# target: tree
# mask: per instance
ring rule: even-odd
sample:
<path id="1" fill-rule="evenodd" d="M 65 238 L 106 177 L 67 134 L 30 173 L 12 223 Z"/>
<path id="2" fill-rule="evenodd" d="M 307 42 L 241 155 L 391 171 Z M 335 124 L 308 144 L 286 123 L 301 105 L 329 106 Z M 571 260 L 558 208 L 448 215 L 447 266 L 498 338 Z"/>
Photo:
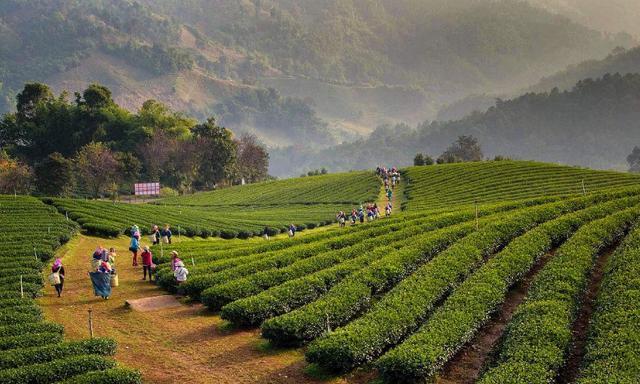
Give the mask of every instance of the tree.
<path id="1" fill-rule="evenodd" d="M 0 151 L 0 193 L 7 194 L 19 193 L 20 194 L 26 194 L 30 192 L 33 175 L 31 168 L 27 165 L 19 162 L 9 157 L 4 151 Z"/>
<path id="2" fill-rule="evenodd" d="M 204 186 L 209 188 L 213 186 L 231 175 L 236 164 L 236 154 L 237 146 L 233 139 L 231 132 L 225 128 L 217 125 L 214 118 L 209 118 L 206 122 L 195 126 L 192 130 L 195 140 L 199 159 L 198 166 L 199 180 Z"/>
<path id="3" fill-rule="evenodd" d="M 427 155 L 425 155 L 424 162 L 426 164 L 423 164 L 428 166 L 434 164 L 434 160 L 431 156 Z"/>
<path id="4" fill-rule="evenodd" d="M 114 156 L 118 163 L 118 174 L 120 178 L 123 182 L 131 184 L 135 183 L 138 179 L 140 175 L 142 168 L 142 164 L 140 160 L 132 153 L 128 152 L 117 152 Z"/>
<path id="5" fill-rule="evenodd" d="M 91 109 L 98 109 L 109 106 L 114 104 L 111 91 L 106 87 L 102 85 L 93 83 L 83 93 L 84 104 Z"/>
<path id="6" fill-rule="evenodd" d="M 17 115 L 22 120 L 31 120 L 34 116 L 37 105 L 41 102 L 45 102 L 53 99 L 53 94 L 50 88 L 44 84 L 35 82 L 33 83 L 26 83 L 22 91 L 16 96 L 17 104 Z"/>
<path id="7" fill-rule="evenodd" d="M 247 134 L 243 134 L 237 144 L 237 162 L 238 176 L 245 179 L 248 182 L 252 183 L 264 180 L 268 175 L 269 155 L 265 147 L 261 145 L 255 135 Z"/>
<path id="8" fill-rule="evenodd" d="M 629 165 L 629 172 L 640 173 L 640 148 L 637 146 L 635 146 L 632 152 L 627 157 L 627 161 Z"/>
<path id="9" fill-rule="evenodd" d="M 65 158 L 62 154 L 56 152 L 51 154 L 45 159 L 35 166 L 35 181 L 38 192 L 47 196 L 66 196 L 72 191 L 74 180 L 73 169 L 73 165 L 71 161 Z"/>
<path id="10" fill-rule="evenodd" d="M 75 159 L 75 165 L 77 169 L 80 182 L 88 189 L 92 196 L 96 198 L 105 194 L 108 188 L 112 186 L 117 180 L 117 176 L 118 162 L 111 150 L 102 143 L 96 143 L 92 142 L 82 147 L 79 151 Z"/>
<path id="11" fill-rule="evenodd" d="M 422 153 L 418 153 L 414 158 L 413 162 L 414 166 L 424 166 L 425 164 L 425 159 L 423 154 Z"/>
<path id="12" fill-rule="evenodd" d="M 461 161 L 482 161 L 483 155 L 481 148 L 477 139 L 470 135 L 468 136 L 462 135 L 453 143 L 447 149 L 441 156 L 447 163 Z"/>

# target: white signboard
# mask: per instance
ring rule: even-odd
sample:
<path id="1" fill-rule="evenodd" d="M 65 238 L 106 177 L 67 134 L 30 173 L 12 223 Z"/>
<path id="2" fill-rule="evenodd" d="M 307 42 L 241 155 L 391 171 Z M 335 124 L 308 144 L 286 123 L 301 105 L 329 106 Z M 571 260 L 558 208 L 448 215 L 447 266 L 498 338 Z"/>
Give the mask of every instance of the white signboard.
<path id="1" fill-rule="evenodd" d="M 157 183 L 138 183 L 134 184 L 135 195 L 140 196 L 147 196 L 151 195 L 158 196 L 160 195 L 160 183 L 156 182 Z"/>

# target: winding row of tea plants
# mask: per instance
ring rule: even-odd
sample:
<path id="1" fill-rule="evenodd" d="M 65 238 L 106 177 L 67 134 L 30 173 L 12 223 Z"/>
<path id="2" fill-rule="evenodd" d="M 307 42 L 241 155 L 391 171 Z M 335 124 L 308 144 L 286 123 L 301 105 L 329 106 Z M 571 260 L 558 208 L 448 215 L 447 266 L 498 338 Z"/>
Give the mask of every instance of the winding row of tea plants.
<path id="1" fill-rule="evenodd" d="M 67 220 L 53 208 L 34 198 L 26 197 L 0 196 L 0 257 L 3 267 L 0 271 L 0 383 L 49 383 L 54 382 L 77 383 L 112 383 L 125 384 L 142 382 L 138 372 L 119 367 L 111 357 L 115 354 L 116 344 L 110 339 L 95 339 L 80 341 L 64 341 L 62 325 L 44 321 L 42 312 L 34 298 L 40 294 L 43 287 L 42 269 L 52 257 L 56 249 L 71 238 L 78 228 L 77 224 Z"/>
<path id="2" fill-rule="evenodd" d="M 278 180 L 221 189 L 213 192 L 198 193 L 193 195 L 162 199 L 157 204 L 168 205 L 223 206 L 232 205 L 265 206 L 280 206 L 284 204 L 300 204 L 304 205 L 329 204 L 355 205 L 364 202 L 375 201 L 379 192 L 380 182 L 373 172 L 354 172 Z"/>
<path id="3" fill-rule="evenodd" d="M 640 175 L 594 170 L 526 161 L 491 161 L 487 162 L 449 164 L 434 166 L 411 167 L 402 171 L 406 186 L 405 190 L 406 198 L 405 208 L 409 210 L 431 209 L 469 204 L 482 203 L 547 196 L 568 195 L 609 190 L 617 188 L 638 185 L 640 181 Z"/>
<path id="4" fill-rule="evenodd" d="M 70 199 L 44 199 L 48 203 L 53 204 L 62 213 L 79 223 L 90 234 L 115 237 L 126 232 L 133 224 L 138 224 L 145 235 L 155 225 L 171 224 L 173 233 L 194 237 L 248 238 L 261 235 L 267 229 L 270 235 L 286 233 L 288 226 L 292 223 L 301 230 L 334 223 L 337 211 L 348 210 L 363 203 L 376 201 L 380 192 L 380 180 L 371 172 L 348 173 L 274 181 L 227 188 L 222 190 L 160 200 L 152 204 L 136 204 Z"/>

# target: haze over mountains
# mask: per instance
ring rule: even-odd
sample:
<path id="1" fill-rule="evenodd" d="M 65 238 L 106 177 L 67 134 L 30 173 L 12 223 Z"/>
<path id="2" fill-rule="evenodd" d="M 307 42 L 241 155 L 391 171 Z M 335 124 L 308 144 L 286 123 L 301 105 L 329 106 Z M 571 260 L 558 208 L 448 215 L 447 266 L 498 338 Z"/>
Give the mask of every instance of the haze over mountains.
<path id="1" fill-rule="evenodd" d="M 360 149 L 357 145 L 337 159 L 331 156 L 340 151 L 334 145 L 366 137 L 380 125 L 406 123 L 410 127 L 432 127 L 431 119 L 460 119 L 475 109 L 484 110 L 494 103 L 494 94 L 508 99 L 529 91 L 571 90 L 579 80 L 611 73 L 640 72 L 640 56 L 636 47 L 640 28 L 635 24 L 640 7 L 635 1 L 558 0 L 502 1 L 480 0 L 96 0 L 32 1 L 8 0 L 0 3 L 0 110 L 8 110 L 25 81 L 43 81 L 57 90 L 79 91 L 95 81 L 111 88 L 118 103 L 135 110 L 151 97 L 201 119 L 211 115 L 236 132 L 252 131 L 272 148 L 272 173 L 279 176 L 292 175 L 317 167 L 346 169 L 376 165 L 376 158 L 355 159 Z M 608 155 L 559 157 L 547 152 L 530 151 L 531 146 L 512 137 L 507 146 L 490 144 L 507 140 L 504 129 L 493 131 L 492 125 L 479 130 L 467 122 L 431 143 L 422 150 L 436 152 L 451 135 L 479 132 L 488 154 L 497 151 L 509 155 L 603 167 L 621 167 L 624 161 L 617 152 L 603 149 Z M 413 146 L 386 140 L 390 137 L 405 138 L 406 127 L 396 135 L 392 128 L 379 129 L 368 142 L 399 155 L 394 158 L 404 163 L 414 155 Z M 562 131 L 576 132 L 566 121 L 553 129 L 528 132 L 529 139 Z M 589 132 L 580 132 L 597 142 L 607 129 L 589 119 Z M 618 139 L 635 125 L 627 122 Z M 553 150 L 572 154 L 570 147 Z M 552 102 L 546 111 L 558 106 Z"/>

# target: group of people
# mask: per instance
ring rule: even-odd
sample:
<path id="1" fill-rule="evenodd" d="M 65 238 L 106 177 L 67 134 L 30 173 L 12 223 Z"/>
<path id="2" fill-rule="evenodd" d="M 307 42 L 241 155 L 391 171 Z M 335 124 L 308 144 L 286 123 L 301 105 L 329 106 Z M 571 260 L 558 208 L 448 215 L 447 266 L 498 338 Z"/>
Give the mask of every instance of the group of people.
<path id="1" fill-rule="evenodd" d="M 387 168 L 385 167 L 376 167 L 376 173 L 383 181 L 386 189 L 392 189 L 400 183 L 400 173 L 396 167 Z"/>
<path id="2" fill-rule="evenodd" d="M 89 275 L 92 283 L 95 295 L 101 297 L 106 300 L 111 296 L 112 287 L 118 286 L 118 277 L 115 264 L 116 262 L 116 252 L 114 248 L 110 248 L 108 251 L 101 246 L 98 246 L 91 256 L 91 266 L 89 271 Z"/>
<path id="3" fill-rule="evenodd" d="M 358 222 L 363 223 L 366 221 L 373 221 L 382 217 L 380 209 L 377 203 L 368 203 L 362 205 L 358 208 L 353 208 L 350 214 L 348 214 L 343 211 L 339 211 L 336 216 L 338 222 L 340 227 L 345 227 L 348 220 L 353 225 L 357 224 Z M 385 217 L 390 217 L 392 212 L 392 205 L 390 201 L 385 206 Z"/>
<path id="4" fill-rule="evenodd" d="M 91 263 L 89 274 L 95 294 L 106 300 L 110 298 L 112 288 L 118 286 L 119 280 L 115 265 L 116 251 L 113 247 L 108 250 L 99 245 L 91 256 Z M 141 233 L 138 225 L 133 225 L 130 230 L 131 237 L 129 249 L 132 254 L 132 266 L 138 267 L 138 252 L 142 249 L 140 256 L 143 274 L 142 280 L 147 280 L 147 276 L 152 283 L 155 272 L 155 265 L 153 261 L 153 256 L 149 247 L 140 245 Z M 56 258 L 51 268 L 49 280 L 60 298 L 64 286 L 65 274 L 64 267 L 60 258 Z M 177 252 L 173 250 L 171 264 L 175 279 L 178 284 L 185 282 L 189 273 Z M 150 239 L 154 245 L 162 243 L 171 244 L 171 230 L 168 224 L 161 230 L 156 224 L 152 227 Z"/>
<path id="5" fill-rule="evenodd" d="M 153 282 L 153 277 L 155 273 L 156 266 L 153 262 L 153 256 L 148 246 L 144 246 L 141 254 L 141 258 L 143 274 L 142 280 L 146 280 L 148 275 L 150 282 Z M 165 224 L 164 228 L 160 229 L 158 225 L 153 225 L 151 231 L 150 239 L 153 245 L 162 243 L 167 244 L 171 244 L 172 233 L 169 224 Z M 132 267 L 138 267 L 138 252 L 140 249 L 141 233 L 139 227 L 134 224 L 130 230 L 131 237 L 129 250 L 132 252 Z M 172 251 L 172 269 L 176 280 L 179 284 L 185 281 L 189 271 L 185 267 L 183 262 L 179 259 L 176 251 Z"/>

